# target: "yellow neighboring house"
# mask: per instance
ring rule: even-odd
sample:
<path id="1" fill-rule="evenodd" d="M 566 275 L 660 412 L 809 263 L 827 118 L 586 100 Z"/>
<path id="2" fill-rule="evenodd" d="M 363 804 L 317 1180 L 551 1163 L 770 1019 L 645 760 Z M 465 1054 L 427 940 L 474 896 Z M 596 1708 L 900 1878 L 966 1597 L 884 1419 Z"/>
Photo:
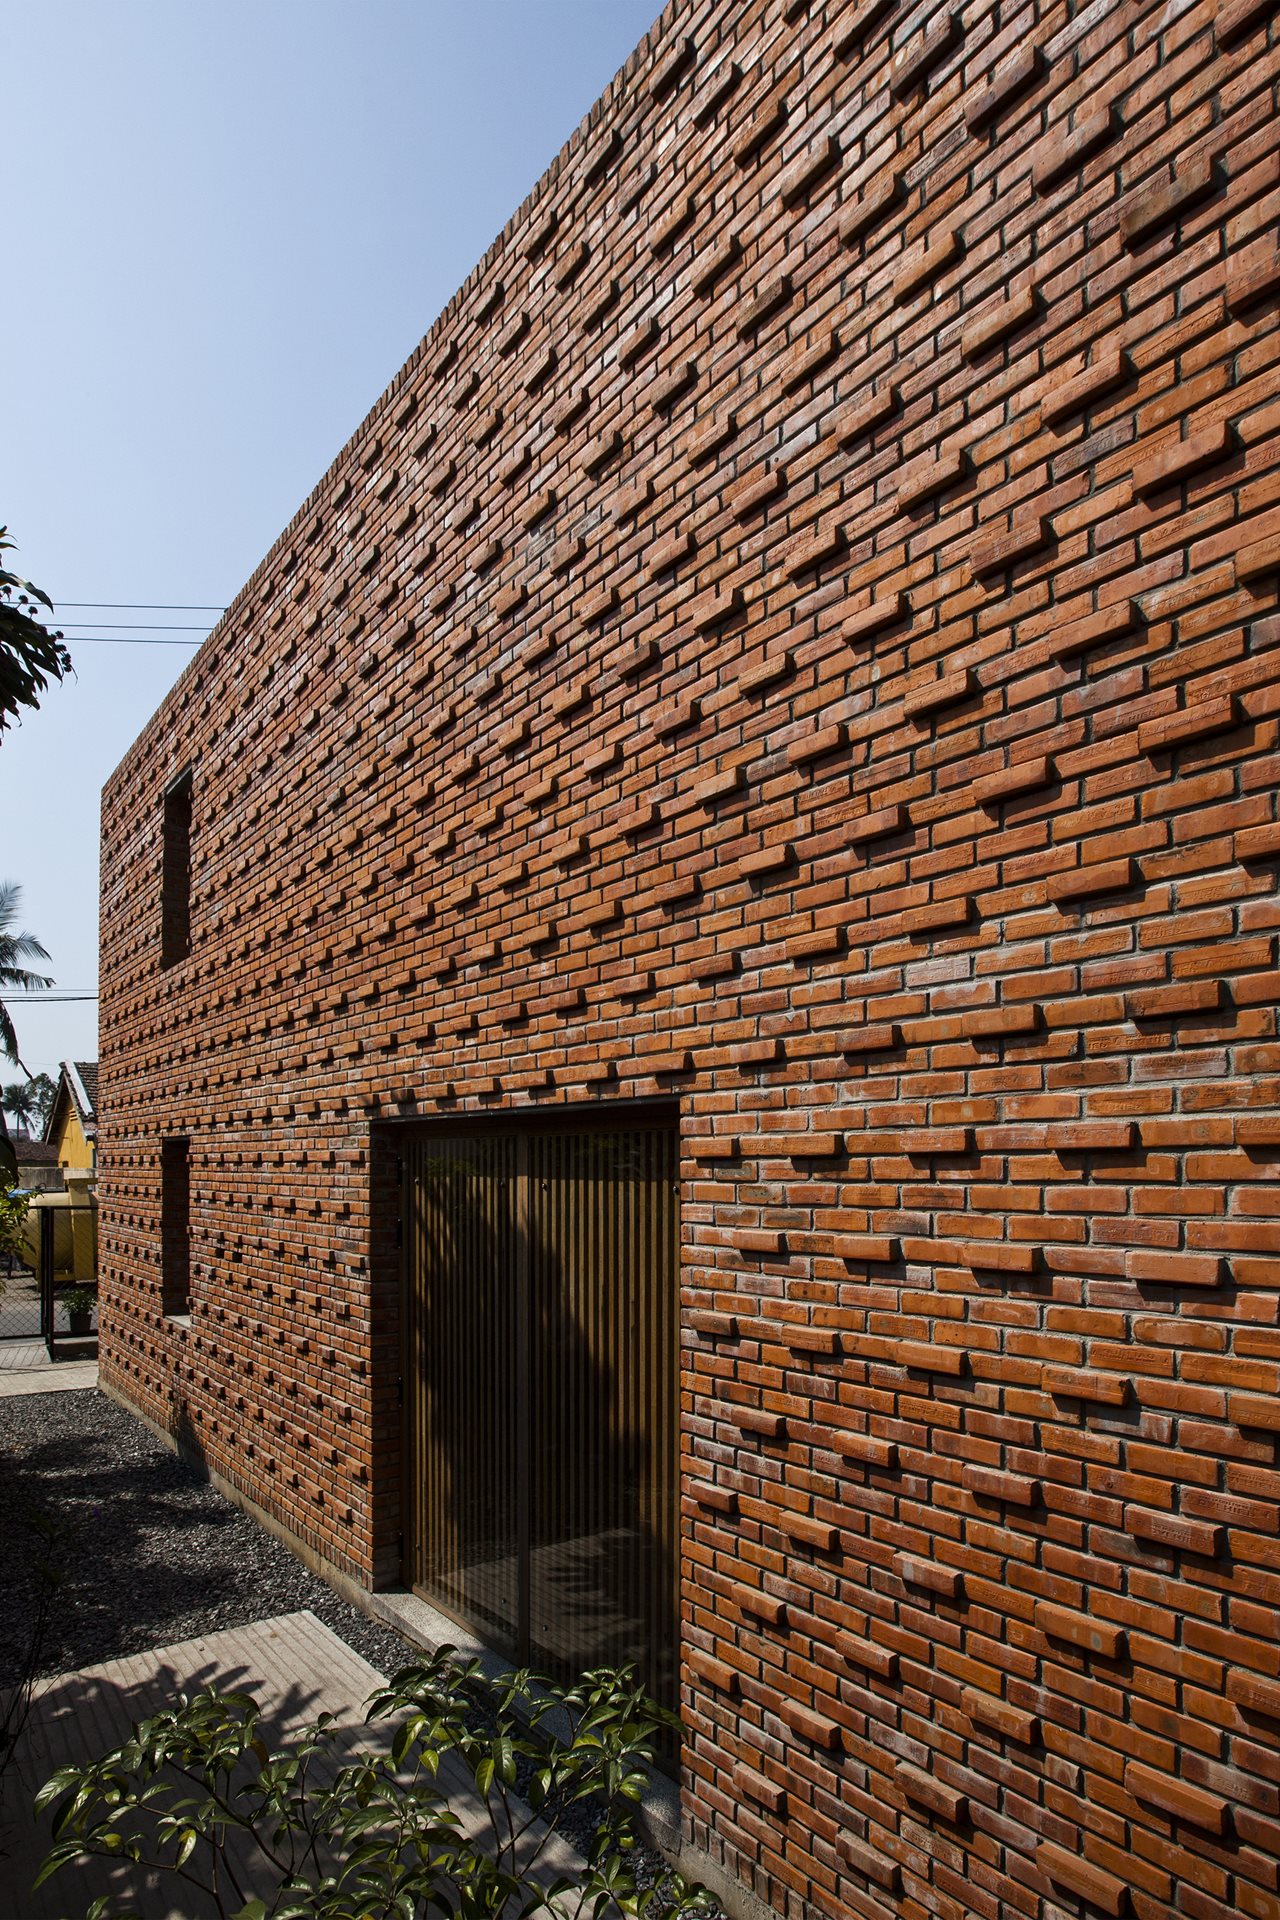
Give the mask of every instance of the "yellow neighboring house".
<path id="1" fill-rule="evenodd" d="M 74 1171 L 94 1171 L 96 1164 L 97 1119 L 96 1114 L 97 1060 L 86 1062 L 62 1061 L 55 1097 L 44 1131 L 44 1141 L 53 1147 L 60 1167 Z"/>
<path id="2" fill-rule="evenodd" d="M 38 1268 L 42 1215 L 52 1213 L 52 1253 L 54 1276 L 60 1282 L 94 1283 L 96 1276 L 96 1117 L 97 1062 L 62 1062 L 54 1100 L 45 1126 L 44 1145 L 53 1151 L 61 1176 L 62 1190 L 33 1194 L 26 1222 L 27 1259 L 32 1266 Z"/>

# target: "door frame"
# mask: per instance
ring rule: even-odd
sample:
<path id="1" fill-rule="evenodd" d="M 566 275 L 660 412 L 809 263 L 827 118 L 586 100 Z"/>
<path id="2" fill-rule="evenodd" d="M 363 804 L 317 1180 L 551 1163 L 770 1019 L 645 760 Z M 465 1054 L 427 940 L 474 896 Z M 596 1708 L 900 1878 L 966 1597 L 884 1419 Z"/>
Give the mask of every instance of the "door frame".
<path id="1" fill-rule="evenodd" d="M 410 1559 L 414 1535 L 411 1510 L 416 1484 L 411 1447 L 414 1417 L 409 1302 L 412 1233 L 409 1158 L 404 1149 L 409 1138 L 467 1138 L 500 1135 L 526 1139 L 535 1132 L 608 1132 L 623 1129 L 629 1121 L 640 1127 L 671 1127 L 676 1145 L 677 1220 L 682 1215 L 684 1194 L 681 1167 L 681 1109 L 679 1099 L 664 1096 L 551 1106 L 532 1109 L 503 1107 L 492 1110 L 405 1116 L 385 1125 L 385 1136 L 398 1158 L 399 1262 L 398 1283 L 400 1410 L 400 1582 L 482 1644 L 487 1644 L 474 1624 L 432 1593 L 424 1594 L 411 1577 Z M 519 1448 L 517 1466 L 519 1619 L 528 1622 L 530 1595 L 530 1448 Z M 677 1343 L 675 1432 L 676 1484 L 673 1489 L 677 1518 L 674 1534 L 678 1562 L 680 1546 L 678 1518 L 680 1469 L 679 1342 L 682 1242 L 677 1238 L 675 1279 Z M 517 1277 L 517 1346 L 520 1353 L 528 1352 L 529 1326 L 528 1233 L 522 1230 L 520 1267 Z M 517 1379 L 517 1417 L 523 1432 L 529 1429 L 529 1369 L 522 1366 Z M 521 1150 L 517 1215 L 522 1228 L 527 1227 L 527 1154 Z M 677 1563 L 677 1632 L 681 1574 Z"/>

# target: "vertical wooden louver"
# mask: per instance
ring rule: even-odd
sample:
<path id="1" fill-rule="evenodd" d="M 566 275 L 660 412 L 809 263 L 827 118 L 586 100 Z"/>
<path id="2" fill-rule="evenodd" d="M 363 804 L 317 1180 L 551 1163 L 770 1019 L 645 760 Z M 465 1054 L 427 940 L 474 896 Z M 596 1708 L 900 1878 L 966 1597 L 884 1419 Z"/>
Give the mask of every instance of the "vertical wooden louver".
<path id="1" fill-rule="evenodd" d="M 636 1661 L 657 1697 L 674 1706 L 678 1623 L 678 1212 L 676 1128 L 666 1121 L 416 1136 L 405 1154 L 408 1499 L 405 1570 L 413 1583 L 508 1654 L 563 1676 L 594 1665 Z"/>

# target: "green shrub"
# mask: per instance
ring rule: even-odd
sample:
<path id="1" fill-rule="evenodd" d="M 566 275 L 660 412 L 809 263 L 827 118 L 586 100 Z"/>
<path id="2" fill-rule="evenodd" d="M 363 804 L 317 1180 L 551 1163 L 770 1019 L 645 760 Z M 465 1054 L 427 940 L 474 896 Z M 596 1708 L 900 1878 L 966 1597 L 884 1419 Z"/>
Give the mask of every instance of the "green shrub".
<path id="1" fill-rule="evenodd" d="M 218 1913 L 240 1920 L 416 1920 L 428 1913 L 491 1920 L 501 1914 L 600 1915 L 611 1901 L 626 1914 L 704 1915 L 717 1911 L 709 1894 L 669 1872 L 646 1888 L 636 1854 L 636 1811 L 665 1719 L 629 1673 L 600 1669 L 566 1690 L 522 1671 L 493 1679 L 446 1647 L 421 1664 L 403 1670 L 370 1697 L 366 1719 L 395 1721 L 389 1752 L 370 1751 L 336 1765 L 332 1716 L 324 1716 L 280 1752 L 270 1753 L 258 1734 L 260 1711 L 248 1694 L 207 1689 L 138 1724 L 130 1741 L 91 1765 L 63 1768 L 39 1791 L 37 1807 L 54 1809 L 54 1842 L 36 1884 L 72 1860 L 94 1855 L 176 1875 L 212 1894 Z M 572 1809 L 586 1810 L 592 1834 L 584 1867 L 569 1877 L 536 1874 L 548 1840 Z M 461 1764 L 484 1808 L 488 1825 L 472 1839 L 464 1832 L 440 1775 L 450 1757 Z M 132 1908 L 95 1900 L 85 1920 L 138 1920 Z"/>
<path id="2" fill-rule="evenodd" d="M 24 1194 L 0 1192 L 0 1254 L 16 1261 L 24 1261 L 26 1253 L 26 1239 L 25 1232 L 28 1209 L 28 1199 Z M 0 1276 L 0 1290 L 3 1290 L 3 1276 Z"/>

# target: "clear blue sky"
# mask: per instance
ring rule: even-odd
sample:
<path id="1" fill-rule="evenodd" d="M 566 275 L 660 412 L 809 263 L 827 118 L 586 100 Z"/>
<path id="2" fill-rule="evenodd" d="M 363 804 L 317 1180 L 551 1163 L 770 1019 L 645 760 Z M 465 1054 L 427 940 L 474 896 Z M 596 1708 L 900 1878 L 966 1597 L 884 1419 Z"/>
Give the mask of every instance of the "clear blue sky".
<path id="1" fill-rule="evenodd" d="M 0 743 L 0 876 L 23 886 L 23 924 L 43 938 L 60 988 L 96 987 L 99 790 L 190 654 L 189 648 L 76 645 L 72 601 L 227 603 L 660 10 L 660 0 L 37 0 L 5 0 L 0 15 L 6 86 L 0 138 L 7 290 L 0 322 L 0 516 L 20 546 L 11 563 L 56 599 L 78 675 Z M 96 1008 L 91 1004 L 14 1008 L 24 1060 L 33 1071 L 96 1054 Z M 201 614 L 115 612 L 101 620 L 201 621 Z"/>

